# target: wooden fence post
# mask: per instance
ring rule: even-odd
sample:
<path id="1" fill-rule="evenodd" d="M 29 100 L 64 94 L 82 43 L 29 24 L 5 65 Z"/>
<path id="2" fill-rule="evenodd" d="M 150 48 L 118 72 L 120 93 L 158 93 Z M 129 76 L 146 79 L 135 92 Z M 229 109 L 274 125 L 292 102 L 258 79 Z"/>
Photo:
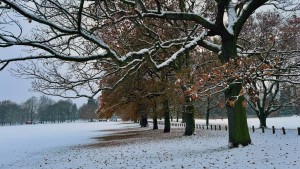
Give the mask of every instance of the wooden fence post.
<path id="1" fill-rule="evenodd" d="M 219 130 L 221 130 L 221 125 L 219 125 Z"/>
<path id="2" fill-rule="evenodd" d="M 276 127 L 272 126 L 272 131 L 274 135 L 275 133 L 275 128 Z"/>
<path id="3" fill-rule="evenodd" d="M 211 130 L 213 130 L 213 126 L 211 124 Z"/>
<path id="4" fill-rule="evenodd" d="M 255 129 L 253 125 L 252 127 L 252 131 L 255 132 Z"/>
<path id="5" fill-rule="evenodd" d="M 266 132 L 265 131 L 263 125 L 262 128 L 262 133 Z"/>
<path id="6" fill-rule="evenodd" d="M 298 134 L 300 137 L 300 127 L 298 127 Z"/>
<path id="7" fill-rule="evenodd" d="M 217 126 L 216 128 L 217 125 L 215 125 L 215 130 L 217 130 Z"/>
<path id="8" fill-rule="evenodd" d="M 285 135 L 286 133 L 285 129 L 286 128 L 282 127 L 283 134 Z"/>
<path id="9" fill-rule="evenodd" d="M 227 126 L 225 126 L 225 131 L 227 131 Z"/>

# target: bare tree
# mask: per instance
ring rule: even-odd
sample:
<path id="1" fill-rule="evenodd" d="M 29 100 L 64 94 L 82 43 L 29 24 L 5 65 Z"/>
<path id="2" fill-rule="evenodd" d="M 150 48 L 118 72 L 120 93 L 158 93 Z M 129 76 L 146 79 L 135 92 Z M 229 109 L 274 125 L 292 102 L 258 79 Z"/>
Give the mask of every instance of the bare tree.
<path id="1" fill-rule="evenodd" d="M 268 11 L 260 12 L 247 21 L 246 25 L 247 25 L 241 35 L 241 40 L 245 43 L 247 47 L 253 46 L 255 50 L 268 49 L 266 53 L 257 56 L 257 59 L 261 61 L 257 65 L 252 77 L 253 77 L 252 83 L 248 83 L 247 87 L 248 95 L 251 97 L 248 100 L 249 105 L 256 113 L 260 121 L 260 127 L 267 127 L 266 118 L 272 113 L 274 113 L 283 107 L 292 106 L 297 99 L 298 98 L 289 98 L 278 100 L 283 94 L 282 89 L 287 83 L 299 84 L 297 60 L 299 60 L 299 44 L 298 44 L 300 32 L 299 30 L 300 26 L 299 18 L 294 15 L 290 16 L 286 16 L 282 14 L 277 10 Z M 268 62 L 272 60 L 277 63 L 272 66 Z M 279 50 L 284 51 L 291 51 L 289 52 L 278 52 Z"/>
<path id="2" fill-rule="evenodd" d="M 27 100 L 22 104 L 22 108 L 24 112 L 25 114 L 26 112 L 26 122 L 32 124 L 36 118 L 38 106 L 38 99 L 34 96 L 32 97 Z"/>

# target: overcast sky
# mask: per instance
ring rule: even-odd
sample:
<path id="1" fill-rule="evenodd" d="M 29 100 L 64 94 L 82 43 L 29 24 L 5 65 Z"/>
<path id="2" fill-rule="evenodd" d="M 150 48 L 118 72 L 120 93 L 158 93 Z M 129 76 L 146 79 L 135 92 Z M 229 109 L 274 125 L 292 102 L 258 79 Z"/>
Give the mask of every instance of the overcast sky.
<path id="1" fill-rule="evenodd" d="M 17 78 L 11 75 L 7 68 L 5 70 L 0 72 L 0 101 L 6 100 L 10 100 L 19 103 L 21 103 L 25 101 L 31 97 L 31 96 L 35 96 L 39 97 L 42 95 L 39 93 L 30 91 L 31 87 L 31 80 L 27 79 L 23 79 Z M 72 99 L 73 102 L 77 104 L 78 107 L 87 102 L 87 98 L 82 98 L 80 99 Z M 56 101 L 63 98 L 55 97 L 49 97 Z M 13 63 L 10 67 L 10 68 L 14 67 Z M 0 49 L 1 56 L 2 54 L 2 49 Z"/>
<path id="2" fill-rule="evenodd" d="M 10 100 L 19 103 L 21 103 L 25 101 L 31 97 L 31 96 L 35 96 L 39 97 L 42 95 L 39 93 L 30 91 L 31 87 L 31 80 L 29 79 L 22 79 L 12 76 L 10 72 L 8 70 L 17 66 L 13 63 L 7 67 L 7 68 L 2 71 L 0 71 L 0 101 L 6 100 Z M 19 56 L 22 52 L 23 51 L 19 48 L 13 47 L 15 48 L 0 48 L 0 58 L 7 58 L 10 56 Z M 82 98 L 80 99 L 73 99 L 72 101 L 77 104 L 78 107 L 87 102 L 87 98 Z M 51 98 L 57 101 L 58 100 L 62 98 L 57 97 L 49 97 Z"/>
<path id="3" fill-rule="evenodd" d="M 12 76 L 10 72 L 9 73 L 9 69 L 14 68 L 16 68 L 16 64 L 12 63 L 2 71 L 0 71 L 0 101 L 6 100 L 10 100 L 19 103 L 21 103 L 25 101 L 31 97 L 32 96 L 36 96 L 40 98 L 41 94 L 36 92 L 31 92 L 31 80 L 29 79 L 22 79 Z M 21 55 L 25 56 L 29 54 L 23 52 L 21 47 L 11 47 L 9 48 L 0 48 L 0 59 L 8 58 L 17 57 Z M 35 23 L 28 24 L 28 22 L 27 18 L 21 17 L 20 16 L 15 14 L 16 13 L 12 13 L 11 17 L 18 20 L 22 26 L 22 31 L 24 36 L 25 35 L 30 34 L 30 30 L 34 27 L 35 27 Z M 14 33 L 18 35 L 20 31 L 18 27 L 13 25 L 11 25 L 8 27 L 2 28 L 2 30 L 6 29 L 6 30 Z M 87 103 L 87 98 L 82 98 L 78 99 L 72 99 L 73 102 L 77 104 L 78 107 L 85 103 Z M 56 101 L 57 101 L 64 98 L 54 97 L 49 97 Z"/>

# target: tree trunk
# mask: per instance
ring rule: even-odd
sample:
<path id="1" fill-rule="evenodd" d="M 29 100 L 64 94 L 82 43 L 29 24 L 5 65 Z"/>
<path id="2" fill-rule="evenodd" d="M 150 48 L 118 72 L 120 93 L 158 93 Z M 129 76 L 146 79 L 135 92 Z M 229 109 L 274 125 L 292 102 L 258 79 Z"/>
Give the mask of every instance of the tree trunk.
<path id="1" fill-rule="evenodd" d="M 195 130 L 195 116 L 194 118 L 195 111 L 194 106 L 192 100 L 190 96 L 186 96 L 186 109 L 185 113 L 186 112 L 184 116 L 185 116 L 185 121 L 186 125 L 185 127 L 185 131 L 184 135 L 189 136 L 194 134 Z"/>
<path id="2" fill-rule="evenodd" d="M 165 132 L 170 132 L 170 116 L 169 107 L 169 103 L 167 99 L 164 99 L 163 103 L 164 111 L 164 118 L 165 122 L 164 127 L 164 132 L 167 133 Z"/>
<path id="3" fill-rule="evenodd" d="M 206 124 L 208 127 L 209 123 L 209 119 L 210 113 L 211 107 L 210 109 L 211 104 L 210 106 L 211 100 L 209 96 L 207 96 L 207 102 L 206 115 Z"/>
<path id="4" fill-rule="evenodd" d="M 211 112 L 207 111 L 206 114 L 206 125 L 209 125 L 209 113 Z"/>
<path id="5" fill-rule="evenodd" d="M 231 83 L 234 79 L 227 81 L 230 85 L 228 89 L 225 92 L 225 97 L 227 102 L 226 106 L 228 118 L 229 134 L 229 144 L 233 147 L 237 147 L 240 145 L 246 146 L 252 143 L 251 141 L 248 128 L 245 104 L 243 104 L 245 100 L 244 96 L 239 96 L 240 92 L 242 88 L 242 82 L 240 79 L 239 83 Z M 224 63 L 229 62 L 229 60 L 237 58 L 237 35 L 230 35 L 227 31 L 223 31 L 225 32 L 221 35 L 222 39 L 222 52 L 219 56 L 220 60 Z"/>
<path id="6" fill-rule="evenodd" d="M 230 84 L 230 88 L 225 91 L 225 95 L 227 102 L 226 106 L 227 110 L 228 117 L 229 133 L 229 142 L 232 147 L 237 147 L 240 145 L 246 146 L 251 143 L 247 122 L 246 109 L 243 103 L 245 100 L 244 96 L 239 96 L 240 92 L 242 88 L 242 84 L 240 83 L 233 83 L 235 84 Z M 231 103 L 234 102 L 234 104 Z"/>
<path id="7" fill-rule="evenodd" d="M 267 116 L 265 114 L 261 114 L 259 117 L 258 115 L 260 123 L 260 128 L 265 127 L 263 128 L 267 128 L 266 122 Z"/>
<path id="8" fill-rule="evenodd" d="M 140 123 L 141 127 L 147 127 L 148 126 L 147 115 L 141 115 Z"/>
<path id="9" fill-rule="evenodd" d="M 155 109 L 153 119 L 153 130 L 159 129 L 158 128 L 157 116 L 157 112 Z"/>

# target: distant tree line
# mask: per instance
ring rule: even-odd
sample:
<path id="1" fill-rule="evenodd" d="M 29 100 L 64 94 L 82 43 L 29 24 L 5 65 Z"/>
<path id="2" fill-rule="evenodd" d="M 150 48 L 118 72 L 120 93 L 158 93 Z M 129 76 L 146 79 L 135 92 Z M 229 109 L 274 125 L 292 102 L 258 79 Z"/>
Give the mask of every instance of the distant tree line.
<path id="1" fill-rule="evenodd" d="M 81 119 L 85 120 L 89 120 L 93 121 L 93 119 L 97 117 L 95 113 L 98 103 L 92 99 L 89 99 L 87 104 L 83 105 L 78 109 L 76 104 L 69 99 L 67 100 L 63 100 L 55 101 L 50 98 L 46 96 L 41 96 L 40 98 L 34 97 L 29 98 L 24 102 L 20 104 L 14 102 L 9 100 L 0 101 L 0 125 L 4 126 L 5 125 L 13 125 L 41 123 L 54 123 L 71 122 L 75 122 L 75 120 Z"/>

